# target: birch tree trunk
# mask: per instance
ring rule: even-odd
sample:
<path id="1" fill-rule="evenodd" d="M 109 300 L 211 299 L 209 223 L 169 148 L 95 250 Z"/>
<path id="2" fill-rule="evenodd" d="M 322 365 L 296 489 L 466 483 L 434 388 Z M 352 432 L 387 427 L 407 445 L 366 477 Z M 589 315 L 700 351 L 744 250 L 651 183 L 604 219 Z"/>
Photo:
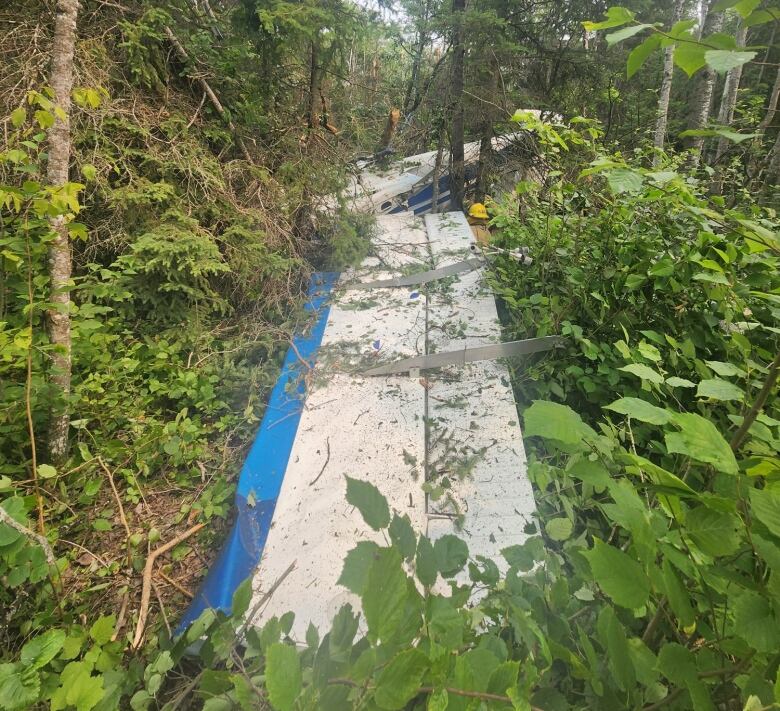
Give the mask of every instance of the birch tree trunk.
<path id="1" fill-rule="evenodd" d="M 705 128 L 710 115 L 713 91 L 716 79 L 716 72 L 706 65 L 699 73 L 699 78 L 694 89 L 689 108 L 688 129 L 693 130 L 699 130 Z M 721 30 L 723 19 L 722 13 L 715 10 L 718 0 L 712 0 L 708 5 L 707 13 L 702 33 L 703 38 Z M 697 168 L 700 162 L 702 150 L 704 146 L 704 136 L 693 136 L 688 144 L 692 152 L 689 162 L 690 168 Z"/>
<path id="2" fill-rule="evenodd" d="M 674 44 L 665 48 L 662 80 L 660 89 L 654 137 L 654 147 L 663 151 L 667 129 L 669 107 L 674 71 Z M 684 0 L 676 0 L 673 19 L 674 24 L 681 20 L 684 9 Z M 660 161 L 660 157 L 657 153 L 654 157 L 654 165 Z"/>
<path id="3" fill-rule="evenodd" d="M 725 126 L 731 125 L 733 119 L 739 87 L 741 80 L 743 66 L 740 65 L 728 71 L 725 82 L 718 117 L 718 123 Z M 735 37 L 737 46 L 742 47 L 746 44 L 747 36 L 747 28 L 741 23 Z M 716 151 L 716 163 L 728 149 L 729 141 L 725 138 L 721 137 L 718 141 Z"/>
<path id="4" fill-rule="evenodd" d="M 51 407 L 48 435 L 48 456 L 56 465 L 67 457 L 70 416 L 68 402 L 71 389 L 71 356 L 70 291 L 72 267 L 68 228 L 65 216 L 59 216 L 50 220 L 54 238 L 49 247 L 50 307 L 47 313 L 47 328 L 50 342 L 54 347 L 51 354 L 51 382 L 57 392 Z M 70 117 L 74 59 L 79 0 L 58 0 L 52 51 L 50 84 L 53 90 L 57 116 L 49 134 L 47 183 L 56 188 L 64 186 L 69 182 L 69 167 L 71 148 Z"/>
<path id="5" fill-rule="evenodd" d="M 464 124 L 463 91 L 464 87 L 464 69 L 465 51 L 463 18 L 465 7 L 465 0 L 452 0 L 453 25 L 454 24 L 452 43 L 453 49 L 450 88 L 450 98 L 451 124 L 450 147 L 451 161 L 450 184 L 451 210 L 462 211 L 465 189 Z"/>

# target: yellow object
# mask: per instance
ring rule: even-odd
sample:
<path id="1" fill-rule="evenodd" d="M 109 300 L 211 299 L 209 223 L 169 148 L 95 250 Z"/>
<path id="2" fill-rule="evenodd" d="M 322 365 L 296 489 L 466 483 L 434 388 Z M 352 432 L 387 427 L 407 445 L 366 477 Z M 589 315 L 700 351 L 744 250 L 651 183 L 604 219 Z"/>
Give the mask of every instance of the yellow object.
<path id="1" fill-rule="evenodd" d="M 485 205 L 481 203 L 474 203 L 469 209 L 468 216 L 478 219 L 488 219 L 488 214 Z"/>
<path id="2" fill-rule="evenodd" d="M 485 246 L 489 246 L 491 234 L 488 228 L 483 225 L 479 224 L 472 224 L 471 229 L 475 239 L 480 245 Z"/>

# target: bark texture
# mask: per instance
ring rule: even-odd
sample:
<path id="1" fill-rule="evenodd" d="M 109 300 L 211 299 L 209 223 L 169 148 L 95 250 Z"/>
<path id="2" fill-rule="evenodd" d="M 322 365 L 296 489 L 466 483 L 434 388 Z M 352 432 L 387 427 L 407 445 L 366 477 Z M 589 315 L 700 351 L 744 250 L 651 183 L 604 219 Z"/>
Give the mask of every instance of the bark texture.
<path id="1" fill-rule="evenodd" d="M 706 66 L 699 72 L 699 77 L 694 89 L 689 107 L 688 129 L 693 130 L 699 130 L 706 127 L 710 114 L 714 87 L 717 76 L 715 71 Z M 707 15 L 704 24 L 702 35 L 705 38 L 710 35 L 721 30 L 723 22 L 723 14 L 715 9 L 718 0 L 712 0 L 708 5 Z M 704 136 L 695 136 L 690 139 L 688 146 L 692 151 L 689 165 L 694 168 L 699 165 L 704 144 Z"/>
<path id="2" fill-rule="evenodd" d="M 674 45 L 670 45 L 664 49 L 664 60 L 662 80 L 659 95 L 657 114 L 654 135 L 654 147 L 660 150 L 664 148 L 667 129 L 669 105 L 673 80 L 674 66 Z M 684 10 L 684 0 L 676 0 L 674 11 L 673 22 L 681 21 Z M 657 155 L 654 158 L 654 165 L 659 162 L 661 156 Z"/>
<path id="3" fill-rule="evenodd" d="M 465 51 L 463 17 L 465 6 L 465 0 L 453 0 L 452 5 L 453 20 L 454 24 L 452 42 L 453 49 L 451 70 L 450 91 L 451 134 L 450 139 L 451 168 L 450 175 L 451 210 L 462 211 L 465 189 L 464 130 L 464 113 L 463 100 Z"/>
<path id="4" fill-rule="evenodd" d="M 67 456 L 70 418 L 68 404 L 71 387 L 71 357 L 70 290 L 72 267 L 68 228 L 65 216 L 53 218 L 51 225 L 55 236 L 49 247 L 50 307 L 47 313 L 47 329 L 50 342 L 54 347 L 51 356 L 51 382 L 58 394 L 52 405 L 48 433 L 48 453 L 50 460 L 56 464 L 62 462 Z M 47 170 L 47 183 L 55 188 L 65 186 L 69 180 L 69 166 L 71 150 L 70 117 L 76 35 L 79 4 L 78 0 L 58 0 L 52 51 L 50 84 L 53 90 L 57 116 L 49 134 L 49 152 Z"/>
<path id="5" fill-rule="evenodd" d="M 429 45 L 429 22 L 431 10 L 432 0 L 427 0 L 425 4 L 424 10 L 417 33 L 417 38 L 413 55 L 412 69 L 409 81 L 407 85 L 402 109 L 405 116 L 408 116 L 416 105 L 419 88 L 420 75 L 425 48 Z"/>
<path id="6" fill-rule="evenodd" d="M 718 123 L 725 126 L 730 126 L 733 120 L 737 97 L 742 75 L 742 65 L 730 70 L 727 74 L 718 115 Z M 728 148 L 730 142 L 725 138 L 721 137 L 718 141 L 716 151 L 716 162 L 719 161 Z M 747 29 L 744 25 L 740 25 L 735 36 L 737 46 L 742 47 L 746 44 L 747 36 Z"/>
<path id="7" fill-rule="evenodd" d="M 392 108 L 389 112 L 383 135 L 378 146 L 378 152 L 384 151 L 390 147 L 394 135 L 402 113 L 396 108 Z"/>
<path id="8" fill-rule="evenodd" d="M 769 126 L 773 123 L 777 110 L 778 100 L 780 97 L 780 68 L 778 68 L 777 74 L 769 100 L 766 112 L 764 117 L 760 123 L 758 129 L 760 133 L 764 133 Z"/>

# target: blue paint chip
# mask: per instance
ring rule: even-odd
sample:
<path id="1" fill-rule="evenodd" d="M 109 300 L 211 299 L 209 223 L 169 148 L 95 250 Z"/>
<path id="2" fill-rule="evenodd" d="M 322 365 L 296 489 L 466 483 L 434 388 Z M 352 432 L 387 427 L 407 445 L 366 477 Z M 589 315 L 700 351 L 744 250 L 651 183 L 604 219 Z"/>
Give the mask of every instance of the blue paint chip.
<path id="1" fill-rule="evenodd" d="M 176 633 L 180 634 L 208 608 L 215 608 L 229 614 L 235 589 L 257 568 L 268 535 L 303 408 L 305 389 L 299 356 L 313 366 L 326 326 L 330 309 L 327 299 L 338 279 L 338 273 L 315 273 L 312 277 L 306 309 L 317 313 L 317 319 L 309 332 L 295 337 L 294 344 L 287 352 L 280 375 L 272 391 L 260 428 L 241 471 L 236 492 L 236 519 L 227 540 L 178 626 Z"/>
<path id="2" fill-rule="evenodd" d="M 372 346 L 374 350 L 378 350 L 377 351 L 381 349 L 381 340 L 377 339 L 372 342 Z"/>

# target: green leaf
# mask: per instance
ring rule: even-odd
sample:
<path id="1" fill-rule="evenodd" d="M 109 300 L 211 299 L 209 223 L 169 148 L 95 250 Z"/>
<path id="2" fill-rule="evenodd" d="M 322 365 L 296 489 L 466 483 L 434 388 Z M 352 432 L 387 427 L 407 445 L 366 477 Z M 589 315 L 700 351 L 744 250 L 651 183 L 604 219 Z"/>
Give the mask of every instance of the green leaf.
<path id="1" fill-rule="evenodd" d="M 745 19 L 743 23 L 745 27 L 751 27 L 771 22 L 777 21 L 780 17 L 780 8 L 776 7 L 765 9 L 759 9 L 753 12 Z"/>
<path id="2" fill-rule="evenodd" d="M 47 479 L 52 478 L 57 476 L 57 471 L 53 466 L 46 464 L 41 464 L 37 466 L 37 470 L 39 477 L 43 479 Z"/>
<path id="3" fill-rule="evenodd" d="M 402 651 L 393 658 L 381 672 L 377 681 L 374 700 L 381 709 L 396 710 L 404 708 L 409 701 L 417 695 L 422 678 L 428 667 L 428 660 L 425 654 L 413 648 Z"/>
<path id="4" fill-rule="evenodd" d="M 331 655 L 336 656 L 351 650 L 352 644 L 359 625 L 359 616 L 354 613 L 350 604 L 346 604 L 342 606 L 334 617 L 329 636 L 329 650 Z"/>
<path id="5" fill-rule="evenodd" d="M 409 560 L 415 555 L 416 547 L 416 537 L 408 515 L 401 517 L 394 515 L 389 527 L 389 532 L 390 538 L 394 545 L 398 548 L 405 559 Z"/>
<path id="6" fill-rule="evenodd" d="M 668 423 L 671 419 L 671 413 L 663 409 L 653 405 L 642 399 L 631 397 L 624 397 L 604 407 L 605 408 L 628 416 L 634 419 L 652 424 L 660 425 Z"/>
<path id="7" fill-rule="evenodd" d="M 266 653 L 265 680 L 269 699 L 273 708 L 279 711 L 290 711 L 301 691 L 302 685 L 302 675 L 299 656 L 295 647 L 277 642 L 269 646 Z"/>
<path id="8" fill-rule="evenodd" d="M 660 384 L 664 382 L 663 376 L 645 364 L 632 363 L 618 369 L 618 370 L 630 373 L 644 381 L 648 381 L 653 383 Z"/>
<path id="9" fill-rule="evenodd" d="M 650 476 L 654 484 L 666 490 L 672 490 L 668 492 L 678 496 L 698 497 L 698 493 L 677 476 L 647 459 L 638 455 L 628 454 L 627 458 L 634 462 Z"/>
<path id="10" fill-rule="evenodd" d="M 589 562 L 595 579 L 603 591 L 617 604 L 630 609 L 636 609 L 647 603 L 650 591 L 650 581 L 639 563 L 628 555 L 617 548 L 604 543 L 598 539 L 594 539 L 594 547 L 589 551 L 583 553 Z"/>
<path id="11" fill-rule="evenodd" d="M 234 618 L 239 619 L 246 613 L 249 608 L 253 594 L 252 581 L 251 575 L 237 587 L 232 597 L 231 614 Z"/>
<path id="12" fill-rule="evenodd" d="M 675 376 L 673 376 L 666 379 L 666 384 L 672 387 L 679 387 L 692 388 L 696 387 L 696 383 L 686 379 Z"/>
<path id="13" fill-rule="evenodd" d="M 687 41 L 680 41 L 675 44 L 674 57 L 674 63 L 687 74 L 689 78 L 706 65 L 705 56 L 706 47 L 698 43 L 692 35 Z"/>
<path id="14" fill-rule="evenodd" d="M 63 630 L 54 629 L 36 637 L 25 644 L 22 649 L 20 659 L 23 665 L 38 669 L 43 667 L 53 660 L 62 648 L 65 642 L 66 634 Z"/>
<path id="15" fill-rule="evenodd" d="M 713 361 L 707 360 L 705 362 L 707 366 L 720 376 L 725 377 L 731 377 L 735 376 L 744 377 L 748 374 L 744 370 L 731 363 L 718 361 Z"/>
<path id="16" fill-rule="evenodd" d="M 425 536 L 420 536 L 417 547 L 415 562 L 415 570 L 418 580 L 426 587 L 431 587 L 437 579 L 438 571 L 434 549 L 429 539 Z"/>
<path id="17" fill-rule="evenodd" d="M 434 543 L 434 552 L 436 559 L 437 568 L 443 577 L 451 577 L 458 573 L 465 565 L 468 559 L 468 549 L 467 544 L 456 536 L 451 534 L 446 534 L 438 538 Z"/>
<path id="18" fill-rule="evenodd" d="M 363 609 L 370 637 L 376 640 L 386 641 L 392 637 L 403 620 L 408 593 L 407 578 L 403 571 L 401 554 L 395 548 L 381 548 L 377 554 L 369 571 L 365 591 L 361 597 Z"/>
<path id="19" fill-rule="evenodd" d="M 607 34 L 605 38 L 609 46 L 613 45 L 631 37 L 651 26 L 650 24 L 640 24 L 636 25 L 633 25 L 611 33 Z"/>
<path id="20" fill-rule="evenodd" d="M 750 61 L 756 56 L 756 52 L 752 51 L 714 50 L 708 50 L 704 55 L 706 63 L 714 70 L 720 73 L 725 73 Z"/>
<path id="21" fill-rule="evenodd" d="M 550 538 L 555 541 L 562 541 L 566 540 L 570 537 L 573 530 L 573 525 L 570 519 L 566 517 L 557 517 L 546 522 L 545 527 L 545 531 Z"/>
<path id="22" fill-rule="evenodd" d="M 699 397 L 722 401 L 740 401 L 744 400 L 745 393 L 741 388 L 728 381 L 718 378 L 703 380 L 699 383 L 696 394 Z"/>
<path id="23" fill-rule="evenodd" d="M 689 594 L 680 581 L 675 570 L 668 560 L 664 559 L 662 571 L 664 586 L 668 601 L 671 609 L 679 621 L 681 627 L 689 627 L 695 620 L 695 614 L 691 606 Z"/>
<path id="24" fill-rule="evenodd" d="M 652 53 L 661 46 L 661 35 L 654 33 L 649 36 L 629 53 L 627 60 L 627 78 L 631 78 L 643 65 Z"/>
<path id="25" fill-rule="evenodd" d="M 89 632 L 90 636 L 98 645 L 102 646 L 108 643 L 113 635 L 116 623 L 116 615 L 100 616 L 91 627 Z"/>
<path id="26" fill-rule="evenodd" d="M 449 703 L 448 693 L 446 689 L 438 689 L 429 695 L 427 704 L 426 711 L 446 711 Z"/>
<path id="27" fill-rule="evenodd" d="M 616 194 L 631 193 L 636 193 L 641 191 L 643 183 L 643 176 L 639 173 L 633 170 L 625 168 L 616 168 L 605 172 L 605 176 L 609 185 L 611 191 Z"/>
<path id="28" fill-rule="evenodd" d="M 11 122 L 14 128 L 19 128 L 26 122 L 27 118 L 27 113 L 25 108 L 19 107 L 12 112 L 10 116 Z"/>
<path id="29" fill-rule="evenodd" d="M 734 616 L 735 630 L 738 636 L 745 640 L 751 647 L 759 652 L 775 653 L 780 647 L 780 622 L 773 613 L 768 600 L 757 592 L 749 591 L 744 591 L 737 599 L 734 609 Z"/>
<path id="30" fill-rule="evenodd" d="M 599 614 L 597 626 L 602 642 L 607 651 L 607 663 L 620 689 L 627 691 L 633 688 L 636 682 L 636 672 L 634 668 L 626 633 L 612 607 L 606 605 Z"/>
<path id="31" fill-rule="evenodd" d="M 60 674 L 60 686 L 53 695 L 51 707 L 52 711 L 57 711 L 73 705 L 77 711 L 89 711 L 100 702 L 104 694 L 104 676 L 92 674 L 92 664 L 85 661 L 68 663 Z"/>
<path id="32" fill-rule="evenodd" d="M 37 701 L 40 693 L 40 677 L 36 671 L 27 669 L 18 664 L 0 664 L 0 708 L 9 711 L 27 708 Z"/>
<path id="33" fill-rule="evenodd" d="M 368 580 L 368 572 L 380 548 L 377 544 L 371 541 L 360 541 L 346 556 L 341 574 L 337 582 L 359 596 L 364 593 Z"/>
<path id="34" fill-rule="evenodd" d="M 700 506 L 689 511 L 685 520 L 685 531 L 701 551 L 714 557 L 729 555 L 735 552 L 739 548 L 740 542 L 738 531 L 740 524 L 739 518 L 734 515 Z"/>
<path id="35" fill-rule="evenodd" d="M 665 438 L 667 449 L 670 453 L 679 453 L 701 462 L 713 464 L 717 470 L 730 474 L 736 474 L 738 470 L 737 462 L 731 449 L 726 441 L 716 428 L 713 423 L 699 415 L 688 413 L 674 413 L 672 422 L 680 428 L 680 432 L 668 433 Z"/>
<path id="36" fill-rule="evenodd" d="M 594 438 L 596 434 L 594 430 L 584 423 L 581 417 L 568 406 L 546 401 L 536 400 L 524 413 L 525 428 L 524 433 L 526 437 L 538 436 L 568 445 L 581 445 L 582 441 Z"/>
<path id="37" fill-rule="evenodd" d="M 388 526 L 390 522 L 390 512 L 386 499 L 373 484 L 347 476 L 347 491 L 346 496 L 348 503 L 358 508 L 365 522 L 372 528 L 377 531 Z"/>
<path id="38" fill-rule="evenodd" d="M 691 651 L 679 644 L 675 643 L 667 643 L 662 646 L 658 658 L 658 668 L 660 672 L 672 682 L 681 686 L 686 686 L 688 682 L 695 678 L 698 672 L 696 665 L 695 658 Z"/>
<path id="39" fill-rule="evenodd" d="M 81 166 L 81 170 L 82 174 L 86 180 L 91 182 L 95 180 L 97 176 L 97 170 L 94 165 L 89 164 L 85 164 Z"/>
<path id="40" fill-rule="evenodd" d="M 634 13 L 623 7 L 616 6 L 608 8 L 605 14 L 606 19 L 599 22 L 585 21 L 582 24 L 587 31 L 595 31 L 620 26 L 626 24 L 634 19 Z"/>
<path id="41" fill-rule="evenodd" d="M 770 490 L 765 489 L 761 490 L 753 488 L 749 493 L 752 515 L 765 525 L 770 532 L 776 536 L 780 537 L 780 495 Z"/>

